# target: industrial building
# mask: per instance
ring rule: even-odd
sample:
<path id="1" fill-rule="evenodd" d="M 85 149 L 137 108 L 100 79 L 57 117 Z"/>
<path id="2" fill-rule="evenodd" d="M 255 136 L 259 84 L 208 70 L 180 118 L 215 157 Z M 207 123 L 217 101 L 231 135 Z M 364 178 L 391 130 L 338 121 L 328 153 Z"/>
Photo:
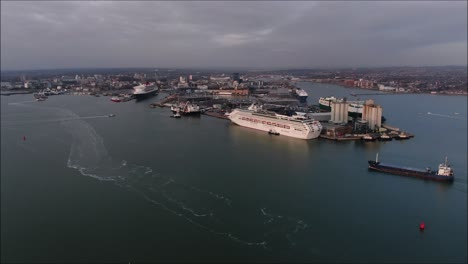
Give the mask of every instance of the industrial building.
<path id="1" fill-rule="evenodd" d="M 334 123 L 347 123 L 348 121 L 348 110 L 349 104 L 345 101 L 337 101 L 335 102 L 331 102 L 331 121 Z"/>
<path id="2" fill-rule="evenodd" d="M 363 107 L 362 120 L 367 121 L 370 129 L 380 129 L 381 127 L 382 113 L 383 111 L 381 106 L 380 105 L 376 105 L 373 100 L 366 100 L 366 101 Z"/>

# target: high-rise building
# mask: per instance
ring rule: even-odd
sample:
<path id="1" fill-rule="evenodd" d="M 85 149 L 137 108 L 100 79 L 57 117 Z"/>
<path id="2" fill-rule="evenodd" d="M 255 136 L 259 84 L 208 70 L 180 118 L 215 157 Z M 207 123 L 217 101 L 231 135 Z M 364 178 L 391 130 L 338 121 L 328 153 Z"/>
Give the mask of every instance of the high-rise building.
<path id="1" fill-rule="evenodd" d="M 232 76 L 232 80 L 235 81 L 239 82 L 240 81 L 240 77 L 239 73 L 233 73 Z"/>

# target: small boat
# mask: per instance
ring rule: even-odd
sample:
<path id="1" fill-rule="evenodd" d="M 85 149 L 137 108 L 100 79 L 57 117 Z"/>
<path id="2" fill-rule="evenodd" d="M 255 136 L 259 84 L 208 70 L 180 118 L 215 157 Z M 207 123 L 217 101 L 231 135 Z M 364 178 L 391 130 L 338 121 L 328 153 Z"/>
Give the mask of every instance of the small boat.
<path id="1" fill-rule="evenodd" d="M 368 163 L 369 164 L 368 169 L 371 170 L 398 175 L 415 177 L 439 181 L 443 181 L 452 182 L 454 179 L 454 174 L 453 170 L 448 163 L 447 156 L 445 159 L 445 163 L 439 164 L 438 171 L 434 171 L 429 168 L 423 169 L 419 169 L 402 166 L 387 164 L 379 162 L 377 152 L 375 161 L 369 160 Z"/>
<path id="2" fill-rule="evenodd" d="M 36 101 L 45 101 L 46 99 L 42 97 L 38 98 L 37 97 Z"/>
<path id="3" fill-rule="evenodd" d="M 398 134 L 395 138 L 397 140 L 405 140 L 410 138 L 408 135 L 402 132 L 403 133 Z"/>
<path id="4" fill-rule="evenodd" d="M 364 135 L 362 138 L 361 136 L 361 140 L 366 141 L 375 141 L 375 138 L 368 134 Z"/>
<path id="5" fill-rule="evenodd" d="M 179 110 L 180 112 L 180 109 L 178 105 L 179 104 L 171 104 L 170 107 L 171 111 L 174 113 L 178 112 Z"/>
<path id="6" fill-rule="evenodd" d="M 176 111 L 175 114 L 174 114 L 170 117 L 177 118 L 181 118 L 181 115 L 179 111 Z"/>
<path id="7" fill-rule="evenodd" d="M 391 141 L 392 139 L 389 135 L 385 134 L 383 134 L 377 139 L 380 141 Z"/>
<path id="8" fill-rule="evenodd" d="M 115 117 L 115 114 L 109 114 L 108 117 Z"/>
<path id="9" fill-rule="evenodd" d="M 33 94 L 33 96 L 37 99 L 46 99 L 48 98 L 46 94 L 42 91 L 41 92 Z M 43 101 L 45 100 L 41 100 L 39 101 Z"/>
<path id="10" fill-rule="evenodd" d="M 111 101 L 116 102 L 121 102 L 121 99 L 118 97 L 113 97 L 112 96 Z"/>
<path id="11" fill-rule="evenodd" d="M 273 135 L 280 135 L 280 133 L 276 131 L 270 129 L 268 132 L 268 134 Z"/>

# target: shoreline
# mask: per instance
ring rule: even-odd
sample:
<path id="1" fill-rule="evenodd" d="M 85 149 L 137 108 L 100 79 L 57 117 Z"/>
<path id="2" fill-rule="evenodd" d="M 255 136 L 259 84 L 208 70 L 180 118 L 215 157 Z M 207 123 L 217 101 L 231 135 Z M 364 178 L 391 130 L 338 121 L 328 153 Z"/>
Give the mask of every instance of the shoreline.
<path id="1" fill-rule="evenodd" d="M 383 92 L 377 89 L 370 89 L 358 87 L 353 87 L 345 86 L 340 84 L 327 82 L 323 82 L 305 81 L 294 81 L 293 85 L 297 83 L 302 82 L 318 84 L 329 84 L 338 86 L 347 89 L 354 89 L 372 92 L 373 93 L 380 93 L 383 95 L 399 95 L 410 94 L 414 94 L 419 95 L 417 94 L 426 95 L 434 95 L 441 96 L 439 95 L 448 96 L 468 96 L 468 92 L 464 93 L 442 93 L 438 92 L 434 94 L 430 92 Z"/>

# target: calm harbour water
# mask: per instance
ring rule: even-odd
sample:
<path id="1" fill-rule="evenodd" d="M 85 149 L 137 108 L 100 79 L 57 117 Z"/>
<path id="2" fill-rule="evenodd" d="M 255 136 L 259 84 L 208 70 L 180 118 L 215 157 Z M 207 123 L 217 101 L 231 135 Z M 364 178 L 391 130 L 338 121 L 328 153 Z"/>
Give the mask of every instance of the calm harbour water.
<path id="1" fill-rule="evenodd" d="M 43 102 L 34 102 L 32 95 L 1 96 L 1 262 L 60 262 L 217 261 L 389 262 L 467 262 L 467 96 L 402 95 L 362 96 L 358 99 L 372 98 L 383 107 L 387 123 L 417 135 L 409 141 L 374 142 L 335 142 L 319 139 L 307 141 L 271 135 L 233 125 L 229 121 L 206 116 L 172 119 L 167 108 L 148 108 L 149 103 L 158 99 L 140 102 L 112 103 L 108 97 L 74 96 L 54 96 Z M 436 167 L 447 155 L 455 173 L 455 183 L 446 184 L 372 172 L 367 170 L 367 160 L 374 158 L 377 151 L 382 161 L 419 168 Z M 347 97 L 352 100 L 350 93 L 366 93 L 332 85 L 299 83 L 309 94 L 309 103 L 316 103 L 321 96 Z M 420 232 L 418 226 L 421 221 L 426 222 L 426 232 Z M 111 113 L 117 114 L 112 119 L 105 116 Z"/>

